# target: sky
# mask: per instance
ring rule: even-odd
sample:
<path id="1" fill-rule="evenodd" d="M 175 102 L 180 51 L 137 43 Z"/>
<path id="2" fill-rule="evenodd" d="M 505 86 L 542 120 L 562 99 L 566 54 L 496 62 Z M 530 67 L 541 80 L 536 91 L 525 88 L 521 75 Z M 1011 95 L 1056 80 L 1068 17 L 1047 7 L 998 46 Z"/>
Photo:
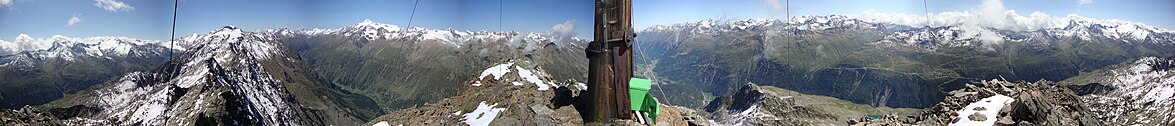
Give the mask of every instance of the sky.
<path id="1" fill-rule="evenodd" d="M 281 28 L 339 28 L 359 23 L 366 19 L 403 27 L 407 26 L 437 29 L 453 29 L 469 31 L 504 31 L 531 32 L 553 34 L 567 34 L 583 38 L 591 38 L 593 1 L 549 0 L 351 0 L 345 1 L 325 0 L 180 0 L 176 20 L 176 38 L 196 34 L 203 34 L 230 24 L 246 30 Z M 11 41 L 20 34 L 26 34 L 35 38 L 48 38 L 54 35 L 61 35 L 73 37 L 112 36 L 123 36 L 135 38 L 157 40 L 168 40 L 170 36 L 174 1 L 158 0 L 0 0 L 0 40 Z"/>
<path id="2" fill-rule="evenodd" d="M 242 0 L 180 0 L 175 36 L 180 37 L 205 33 L 226 25 L 232 25 L 248 30 L 279 28 L 338 28 L 358 23 L 366 19 L 394 25 L 443 29 L 531 32 L 554 34 L 567 34 L 582 38 L 591 38 L 592 13 L 593 1 L 586 0 L 418 0 L 379 0 Z M 729 20 L 741 20 L 750 18 L 773 19 L 783 19 L 788 16 L 841 14 L 885 17 L 890 15 L 921 16 L 931 13 L 931 17 L 949 16 L 956 12 L 978 12 L 995 8 L 996 12 L 1008 11 L 1023 17 L 1032 17 L 1036 12 L 1051 17 L 1064 17 L 1071 14 L 1100 19 L 1118 19 L 1142 23 L 1165 29 L 1175 29 L 1175 1 L 1165 0 L 992 0 L 743 0 L 635 0 L 634 5 L 634 24 L 638 30 L 652 25 L 691 22 L 710 19 Z M 35 38 L 48 38 L 54 35 L 62 35 L 74 37 L 109 36 L 123 36 L 142 39 L 165 40 L 170 38 L 172 0 L 0 0 L 0 40 L 11 41 L 20 34 L 27 34 Z M 998 5 L 984 5 L 985 1 L 996 1 Z"/>
<path id="3" fill-rule="evenodd" d="M 879 13 L 908 14 L 923 16 L 927 13 L 936 14 L 947 12 L 975 12 L 983 9 L 985 0 L 838 0 L 638 0 L 634 3 L 634 25 L 638 30 L 652 25 L 681 23 L 712 19 L 723 20 L 743 20 L 751 18 L 768 19 L 785 19 L 789 16 L 794 17 L 805 15 L 863 15 L 867 10 Z M 1035 12 L 1039 12 L 1054 17 L 1063 17 L 1073 13 L 1084 17 L 1100 19 L 1117 19 L 1143 23 L 1148 25 L 1166 29 L 1175 29 L 1175 1 L 1167 0 L 1009 0 L 1002 1 L 994 0 L 1001 3 L 999 7 L 1005 10 L 1013 10 L 1017 15 L 1028 16 Z"/>
<path id="4" fill-rule="evenodd" d="M 76 37 L 103 36 L 117 36 L 140 37 L 157 39 L 166 37 L 170 31 L 172 1 L 150 0 L 116 1 L 102 0 L 97 1 L 85 0 L 56 0 L 52 1 L 40 0 L 0 0 L 0 40 L 6 40 L 11 41 L 20 34 L 24 33 L 36 38 L 48 38 L 54 35 L 63 35 Z"/>

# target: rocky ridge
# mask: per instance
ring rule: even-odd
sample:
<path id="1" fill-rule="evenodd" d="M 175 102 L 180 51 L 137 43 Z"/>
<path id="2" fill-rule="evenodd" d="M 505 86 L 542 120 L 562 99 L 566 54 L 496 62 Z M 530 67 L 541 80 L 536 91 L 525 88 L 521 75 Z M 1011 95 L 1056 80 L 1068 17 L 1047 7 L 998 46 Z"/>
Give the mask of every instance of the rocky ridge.
<path id="1" fill-rule="evenodd" d="M 770 86 L 761 86 L 751 83 L 743 85 L 736 93 L 713 100 L 703 109 L 707 118 L 712 119 L 711 125 L 773 125 L 780 126 L 803 125 L 843 125 L 847 122 L 857 122 L 856 118 L 874 115 L 888 115 L 911 114 L 918 112 L 916 109 L 900 108 L 874 107 L 866 105 L 852 103 L 847 101 L 826 96 L 810 95 Z"/>
<path id="2" fill-rule="evenodd" d="M 67 125 L 212 125 L 216 124 L 229 125 L 306 125 L 347 124 L 362 121 L 364 113 L 358 109 L 362 108 L 342 99 L 362 99 L 362 97 L 348 97 L 345 92 L 339 94 L 340 89 L 324 83 L 314 81 L 314 76 L 304 64 L 299 64 L 297 55 L 289 55 L 291 52 L 270 36 L 253 32 L 245 32 L 232 26 L 227 26 L 218 30 L 187 40 L 199 43 L 192 48 L 153 70 L 134 72 L 124 75 L 121 79 L 95 87 L 37 107 Z"/>
<path id="3" fill-rule="evenodd" d="M 910 115 L 908 119 L 898 118 L 884 118 L 872 120 L 864 120 L 857 125 L 1001 125 L 1066 125 L 1099 126 L 1107 124 L 1098 118 L 1076 93 L 1054 82 L 1041 80 L 1036 82 L 1011 82 L 997 79 L 971 83 L 962 89 L 951 91 L 945 99 L 934 107 L 927 109 L 920 114 Z"/>
<path id="4" fill-rule="evenodd" d="M 1175 111 L 1175 75 L 1172 69 L 1175 62 L 1175 56 L 1170 57 L 1145 57 L 1134 61 L 1108 67 L 1101 70 L 1088 73 L 1059 82 L 1077 92 L 1083 100 L 1087 101 L 1091 110 L 1096 113 L 1104 113 L 1097 115 L 1097 119 L 1105 121 L 1113 125 L 1175 125 L 1175 115 L 1170 114 Z"/>

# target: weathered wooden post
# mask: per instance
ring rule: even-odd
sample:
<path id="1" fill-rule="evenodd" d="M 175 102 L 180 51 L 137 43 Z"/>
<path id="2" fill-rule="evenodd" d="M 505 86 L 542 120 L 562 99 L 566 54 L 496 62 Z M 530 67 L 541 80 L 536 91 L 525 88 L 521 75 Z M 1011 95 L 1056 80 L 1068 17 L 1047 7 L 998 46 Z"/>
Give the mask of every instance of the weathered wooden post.
<path id="1" fill-rule="evenodd" d="M 605 122 L 615 119 L 631 119 L 632 113 L 629 109 L 630 105 L 628 89 L 629 80 L 632 76 L 632 43 L 635 36 L 631 26 L 631 0 L 596 0 L 595 4 L 594 39 L 585 50 L 589 61 L 589 73 L 587 97 L 589 107 L 584 121 L 591 122 Z"/>

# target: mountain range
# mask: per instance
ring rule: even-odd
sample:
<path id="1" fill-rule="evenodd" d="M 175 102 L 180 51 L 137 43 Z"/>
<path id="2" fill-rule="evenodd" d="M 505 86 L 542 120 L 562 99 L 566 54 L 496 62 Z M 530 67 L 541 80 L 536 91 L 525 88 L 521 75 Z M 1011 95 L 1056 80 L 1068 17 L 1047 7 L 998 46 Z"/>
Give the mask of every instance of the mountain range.
<path id="1" fill-rule="evenodd" d="M 334 29 L 267 29 L 248 31 L 232 26 L 177 39 L 172 47 L 165 42 L 116 37 L 71 38 L 57 35 L 50 39 L 33 39 L 24 34 L 21 40 L 53 44 L 42 49 L 34 49 L 0 56 L 0 72 L 6 81 L 0 83 L 0 103 L 13 111 L 2 111 L 0 115 L 23 115 L 15 120 L 73 125 L 201 125 L 205 124 L 280 125 L 438 124 L 576 124 L 575 96 L 586 78 L 587 63 L 583 49 L 589 40 L 556 38 L 536 33 L 468 31 L 449 29 L 405 28 L 366 20 L 356 24 Z M 1016 108 L 1034 112 L 1014 112 L 990 118 L 1035 124 L 1057 123 L 1018 116 L 1037 114 L 1040 107 L 1067 106 L 1066 112 L 1103 112 L 1117 115 L 1057 116 L 1064 119 L 1096 118 L 1110 124 L 1170 124 L 1163 114 L 1170 111 L 1170 58 L 1155 58 L 1175 54 L 1175 33 L 1136 23 L 1070 17 L 1067 27 L 1023 30 L 1014 30 L 956 25 L 934 26 L 910 26 L 837 15 L 824 16 L 804 16 L 786 20 L 714 20 L 654 26 L 640 31 L 635 44 L 635 76 L 654 80 L 653 93 L 670 114 L 664 120 L 687 121 L 691 124 L 784 124 L 804 119 L 808 125 L 847 122 L 851 124 L 890 123 L 934 124 L 957 123 L 960 119 L 983 120 L 948 114 L 968 109 L 963 105 L 998 96 L 1012 96 L 1002 100 L 1017 101 L 1039 97 L 1052 97 L 1060 99 L 1005 103 L 1009 105 L 1030 104 Z M 843 119 L 888 112 L 912 115 L 919 108 L 928 108 L 907 118 L 885 115 L 877 119 Z M 488 119 L 465 112 L 491 114 Z M 836 104 L 836 107 L 819 107 L 818 103 Z"/>
<path id="2" fill-rule="evenodd" d="M 384 113 L 439 100 L 457 93 L 465 76 L 493 63 L 514 59 L 534 60 L 528 63 L 552 69 L 550 75 L 564 81 L 584 80 L 587 60 L 581 57 L 584 39 L 558 40 L 546 35 L 533 33 L 442 30 L 419 28 L 401 28 L 368 20 L 357 24 L 337 29 L 266 29 L 254 31 L 244 31 L 233 26 L 227 26 L 205 34 L 196 34 L 176 39 L 175 57 L 170 57 L 164 42 L 129 39 L 124 37 L 109 41 L 123 43 L 112 50 L 105 41 L 91 42 L 95 38 L 54 40 L 59 45 L 48 49 L 21 52 L 22 55 L 6 55 L 2 68 L 10 68 L 15 72 L 44 66 L 51 68 L 80 64 L 101 65 L 106 62 L 96 62 L 91 59 L 105 59 L 143 67 L 134 69 L 107 70 L 101 68 L 114 66 L 86 67 L 94 72 L 122 72 L 108 77 L 97 76 L 71 77 L 94 79 L 68 92 L 52 90 L 45 92 L 59 95 L 55 97 L 22 97 L 21 95 L 41 95 L 20 87 L 4 88 L 3 93 L 13 92 L 11 98 L 33 99 L 40 102 L 3 101 L 13 108 L 29 105 L 37 105 L 29 110 L 46 112 L 68 125 L 94 124 L 115 125 L 146 124 L 151 125 L 228 124 L 289 124 L 308 125 L 361 123 Z M 127 60 L 143 54 L 145 49 L 155 49 L 150 62 Z M 30 76 L 46 76 L 59 77 L 58 73 L 26 73 Z M 29 83 L 28 86 L 58 86 L 42 83 Z M 74 62 L 56 63 L 57 60 Z"/>
<path id="3" fill-rule="evenodd" d="M 0 55 L 0 76 L 6 81 L 0 81 L 0 108 L 17 108 L 27 105 L 42 104 L 105 82 L 116 79 L 126 73 L 151 69 L 164 63 L 172 53 L 187 50 L 181 46 L 172 48 L 165 42 L 136 39 L 124 37 L 98 37 L 78 38 L 62 36 L 54 36 L 48 39 L 36 39 L 23 34 L 18 37 L 16 42 L 29 43 L 44 43 L 44 49 L 32 49 L 9 54 Z M 17 50 L 15 45 L 10 46 L 0 45 L 0 47 L 9 50 Z"/>
<path id="4" fill-rule="evenodd" d="M 775 86 L 811 94 L 832 96 L 863 104 L 879 106 L 925 108 L 939 102 L 947 91 L 961 88 L 965 83 L 1002 77 L 1012 81 L 1061 80 L 1110 65 L 1148 56 L 1163 56 L 1175 54 L 1175 33 L 1136 23 L 1080 18 L 1068 18 L 1068 27 L 1025 30 L 1006 30 L 987 27 L 978 29 L 962 25 L 924 26 L 910 26 L 837 15 L 823 16 L 804 16 L 786 20 L 775 19 L 767 20 L 757 19 L 726 21 L 714 20 L 652 26 L 639 32 L 636 44 L 637 75 L 658 78 L 669 94 L 663 94 L 662 98 L 679 105 L 699 107 L 708 99 L 733 91 L 737 85 L 750 82 Z"/>

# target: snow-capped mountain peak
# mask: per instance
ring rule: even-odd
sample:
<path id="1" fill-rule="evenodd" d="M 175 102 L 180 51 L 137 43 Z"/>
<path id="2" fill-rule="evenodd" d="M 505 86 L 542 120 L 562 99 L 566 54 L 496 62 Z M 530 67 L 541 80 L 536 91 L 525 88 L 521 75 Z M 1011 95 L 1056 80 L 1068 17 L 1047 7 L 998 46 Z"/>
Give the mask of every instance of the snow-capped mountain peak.
<path id="1" fill-rule="evenodd" d="M 365 19 L 365 20 L 361 22 L 351 26 L 343 28 L 336 31 L 345 31 L 349 30 L 354 32 L 343 33 L 347 36 L 354 34 L 362 35 L 364 37 L 369 40 L 380 39 L 389 39 L 398 38 L 401 36 L 394 36 L 403 29 L 397 26 L 393 25 L 376 22 L 369 19 Z"/>
<path id="2" fill-rule="evenodd" d="M 769 31 L 793 31 L 797 32 L 810 31 L 817 31 L 840 28 L 866 28 L 870 29 L 875 28 L 878 23 L 872 23 L 842 15 L 828 15 L 824 16 L 812 15 L 808 15 L 791 18 L 786 21 L 779 19 L 757 19 L 755 18 L 743 20 L 717 20 L 713 19 L 700 21 L 675 24 L 651 26 L 641 31 L 647 32 L 664 31 L 690 31 L 691 34 L 710 35 L 721 32 L 744 31 L 750 30 Z"/>
<path id="3" fill-rule="evenodd" d="M 884 38 L 875 42 L 882 44 L 904 46 L 915 46 L 928 50 L 935 50 L 945 47 L 980 47 L 990 51 L 994 45 L 999 45 L 1005 42 L 1025 42 L 1029 45 L 1046 46 L 1052 44 L 1042 40 L 1060 37 L 1071 37 L 1086 41 L 1102 38 L 1129 43 L 1140 43 L 1164 45 L 1175 45 L 1175 33 L 1159 28 L 1139 23 L 1120 20 L 1107 20 L 1088 18 L 1075 15 L 1071 15 L 1061 18 L 1054 18 L 1039 14 L 1035 14 L 1031 17 L 1008 17 L 1015 20 L 1006 23 L 1022 24 L 1025 26 L 1013 27 L 996 27 L 964 22 L 942 25 L 927 26 L 905 25 L 914 20 L 926 20 L 922 18 L 892 18 L 884 20 L 868 19 L 877 17 L 853 17 L 842 15 L 810 15 L 795 17 L 787 21 L 758 19 L 737 20 L 733 21 L 705 20 L 694 22 L 664 25 L 657 25 L 646 28 L 643 32 L 660 32 L 676 34 L 691 34 L 689 36 L 712 36 L 730 32 L 744 32 L 768 34 L 780 33 L 784 32 L 802 36 L 807 35 L 815 35 L 847 29 L 877 31 L 884 34 Z M 957 18 L 975 18 L 970 16 L 961 16 Z"/>
<path id="4" fill-rule="evenodd" d="M 0 41 L 0 57 L 5 57 L 28 56 L 29 59 L 62 59 L 68 61 L 74 61 L 79 57 L 87 56 L 103 58 L 135 56 L 161 54 L 171 50 L 184 50 L 184 47 L 169 47 L 166 42 L 154 40 L 146 40 L 123 37 L 102 36 L 81 38 L 69 37 L 61 35 L 55 35 L 49 38 L 39 39 L 26 34 L 22 34 L 15 38 L 16 41 L 9 43 L 5 41 Z M 12 55 L 20 53 L 29 55 Z M 11 62 L 21 60 L 6 60 Z"/>
<path id="5" fill-rule="evenodd" d="M 239 56 L 245 56 L 249 58 L 264 59 L 268 59 L 273 56 L 278 55 L 283 55 L 275 49 L 279 47 L 277 41 L 270 36 L 253 32 L 245 32 L 235 27 L 230 25 L 204 35 L 198 35 L 186 40 L 192 40 L 186 43 L 198 43 L 192 51 L 201 52 L 211 55 L 197 55 L 207 57 L 216 56 L 216 61 L 221 62 L 235 62 L 227 59 Z"/>
<path id="6" fill-rule="evenodd" d="M 98 89 L 91 94 L 83 94 L 95 97 L 93 101 L 80 102 L 89 106 L 100 107 L 101 112 L 92 117 L 73 118 L 66 121 L 73 125 L 91 124 L 112 125 L 146 124 L 151 125 L 190 125 L 210 116 L 234 121 L 225 123 L 274 125 L 297 125 L 314 124 L 315 122 L 300 120 L 311 116 L 292 97 L 284 86 L 289 81 L 277 78 L 270 74 L 270 69 L 283 69 L 277 67 L 288 66 L 290 62 L 275 61 L 270 59 L 288 59 L 283 44 L 269 36 L 254 32 L 246 32 L 233 26 L 226 26 L 220 29 L 201 35 L 191 36 L 184 41 L 198 44 L 170 61 L 160 69 L 148 72 L 136 72 L 128 74 L 118 81 Z M 267 65 L 262 63 L 271 63 L 280 65 Z M 107 120 L 116 120 L 116 122 L 104 122 Z"/>
<path id="7" fill-rule="evenodd" d="M 1057 27 L 1056 30 L 1064 33 L 1071 34 L 1078 33 L 1078 35 L 1093 35 L 1087 33 L 1102 33 L 1097 35 L 1103 36 L 1116 39 L 1122 39 L 1145 40 L 1152 37 L 1155 34 L 1170 33 L 1171 31 L 1147 25 L 1140 23 L 1114 19 L 1106 20 L 1096 19 L 1079 16 L 1080 15 L 1071 14 L 1061 19 L 1058 19 L 1068 23 L 1062 27 Z"/>
<path id="8" fill-rule="evenodd" d="M 334 35 L 340 35 L 344 37 L 359 37 L 367 41 L 384 40 L 406 40 L 413 43 L 423 42 L 430 43 L 436 42 L 458 48 L 462 48 L 472 41 L 506 41 L 513 42 L 520 45 L 542 45 L 541 43 L 550 43 L 558 41 L 551 36 L 539 33 L 533 33 L 521 34 L 517 32 L 493 31 L 464 31 L 451 28 L 443 29 L 434 29 L 419 27 L 404 28 L 394 25 L 381 23 L 368 19 L 356 24 L 336 29 L 322 29 L 318 28 L 301 30 L 299 33 L 311 36 Z M 587 40 L 581 39 L 572 39 L 573 43 L 578 43 Z M 541 44 L 523 44 L 518 42 L 524 42 L 539 43 Z"/>
<path id="9" fill-rule="evenodd" d="M 401 28 L 395 25 L 386 24 L 373 21 L 369 19 L 365 19 L 365 20 L 357 24 L 352 26 L 352 27 L 357 28 L 377 29 L 396 30 L 400 30 Z"/>

